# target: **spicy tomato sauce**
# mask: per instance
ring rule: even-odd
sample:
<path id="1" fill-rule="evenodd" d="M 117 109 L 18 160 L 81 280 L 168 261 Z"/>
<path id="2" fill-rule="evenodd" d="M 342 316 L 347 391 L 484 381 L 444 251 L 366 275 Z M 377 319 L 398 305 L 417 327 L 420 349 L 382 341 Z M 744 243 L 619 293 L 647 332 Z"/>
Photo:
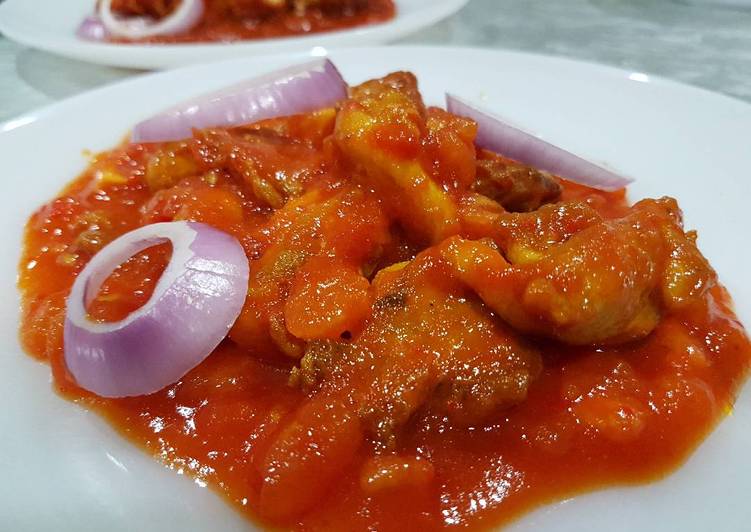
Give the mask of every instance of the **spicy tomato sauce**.
<path id="1" fill-rule="evenodd" d="M 206 0 L 204 14 L 200 22 L 188 31 L 175 35 L 164 35 L 143 39 L 138 42 L 163 43 L 220 42 L 261 39 L 328 32 L 387 22 L 395 16 L 396 10 L 393 0 L 304 0 L 295 2 L 268 0 Z M 122 0 L 113 4 L 113 10 L 127 16 L 146 16 L 159 18 L 167 15 L 176 7 L 174 2 L 147 0 Z M 112 39 L 118 42 L 133 42 L 125 39 Z"/>
<path id="2" fill-rule="evenodd" d="M 28 220 L 19 282 L 23 297 L 21 340 L 30 354 L 51 363 L 56 391 L 105 417 L 123 434 L 165 463 L 224 495 L 236 509 L 265 524 L 304 530 L 421 530 L 453 526 L 488 527 L 501 524 L 540 504 L 600 486 L 646 482 L 679 466 L 731 407 L 751 361 L 751 346 L 722 286 L 713 283 L 711 269 L 690 249 L 695 235 L 683 233 L 669 200 L 630 207 L 623 192 L 607 193 L 561 181 L 472 147 L 472 125 L 441 111 L 420 109 L 407 76 L 353 90 L 356 105 L 229 130 L 206 130 L 183 142 L 150 145 L 128 144 L 96 156 L 83 174 Z M 145 224 L 184 218 L 208 223 L 238 237 L 252 262 L 247 304 L 229 336 L 207 360 L 172 386 L 149 396 L 103 400 L 79 388 L 65 369 L 62 339 L 65 299 L 76 274 L 97 250 L 120 234 Z M 549 321 L 541 335 L 536 316 L 510 314 L 497 295 L 474 287 L 475 279 L 503 283 L 520 292 L 518 308 L 532 305 L 541 314 L 550 300 L 542 280 L 556 281 L 555 272 L 530 280 L 537 270 L 528 270 L 556 257 L 558 272 L 570 257 L 553 255 L 593 235 L 629 250 L 629 244 L 597 230 L 638 215 L 639 224 L 617 226 L 621 233 L 655 224 L 653 264 L 666 270 L 666 281 L 641 304 L 646 310 L 611 334 L 615 340 L 575 346 L 565 323 L 588 319 L 580 306 L 555 306 L 559 322 Z M 116 321 L 146 302 L 170 255 L 169 244 L 142 251 L 113 273 L 88 311 L 93 320 Z M 364 112 L 378 115 L 375 143 L 358 145 L 354 136 L 336 137 L 351 122 L 360 133 L 370 127 Z M 394 115 L 381 114 L 375 94 L 385 89 Z M 404 222 L 404 202 L 427 211 Z M 599 335 L 616 327 L 605 318 L 595 322 Z M 411 184 L 400 172 L 407 167 L 423 176 Z M 366 169 L 353 162 L 353 157 L 373 157 Z M 403 133 L 416 122 L 423 124 L 411 138 Z M 595 295 L 606 301 L 614 292 L 604 289 Z M 631 267 L 625 252 L 619 265 Z M 575 283 L 574 269 L 564 282 Z M 518 277 L 502 276 L 516 268 Z"/>

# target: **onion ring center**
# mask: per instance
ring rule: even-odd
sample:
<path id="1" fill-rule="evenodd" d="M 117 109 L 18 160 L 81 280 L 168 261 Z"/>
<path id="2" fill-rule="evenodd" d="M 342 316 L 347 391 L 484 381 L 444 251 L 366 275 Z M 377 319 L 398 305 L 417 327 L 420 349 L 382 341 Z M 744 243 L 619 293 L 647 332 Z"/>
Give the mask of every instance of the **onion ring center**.
<path id="1" fill-rule="evenodd" d="M 168 241 L 148 248 L 134 255 L 118 266 L 113 272 L 103 283 L 86 308 L 91 321 L 103 323 L 120 321 L 136 310 L 142 307 L 150 298 L 158 281 L 162 276 L 171 258 L 172 252 L 172 243 Z"/>
<path id="2" fill-rule="evenodd" d="M 194 255 L 190 248 L 197 235 L 196 231 L 186 226 L 178 227 L 167 224 L 156 224 L 136 230 L 141 238 L 135 238 L 125 246 L 112 250 L 108 253 L 97 253 L 85 267 L 91 272 L 88 276 L 79 275 L 74 284 L 68 304 L 73 312 L 69 316 L 81 316 L 86 322 L 87 327 L 98 332 L 105 332 L 121 328 L 141 316 L 158 300 L 171 285 L 174 279 L 185 270 L 185 264 Z M 140 307 L 118 322 L 96 322 L 91 319 L 86 310 L 96 298 L 103 284 L 118 267 L 137 254 L 149 248 L 167 242 L 172 244 L 172 255 L 149 299 Z M 154 226 L 162 226 L 156 230 Z"/>

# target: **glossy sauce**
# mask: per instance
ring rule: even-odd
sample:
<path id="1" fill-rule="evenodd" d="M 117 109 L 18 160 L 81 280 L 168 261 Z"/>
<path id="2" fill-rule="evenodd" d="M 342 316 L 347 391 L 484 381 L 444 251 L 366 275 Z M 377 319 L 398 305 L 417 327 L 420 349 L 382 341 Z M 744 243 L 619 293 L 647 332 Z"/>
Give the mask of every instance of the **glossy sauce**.
<path id="1" fill-rule="evenodd" d="M 138 41 L 152 43 L 229 42 L 241 40 L 252 40 L 294 36 L 343 30 L 386 22 L 394 18 L 396 11 L 393 0 L 367 0 L 362 7 L 356 10 L 347 10 L 332 12 L 317 8 L 309 8 L 302 15 L 287 10 L 257 18 L 232 16 L 223 9 L 214 7 L 213 3 L 209 3 L 200 23 L 189 31 L 178 35 L 158 36 Z M 117 42 L 134 42 L 124 39 L 112 39 Z"/>
<path id="2" fill-rule="evenodd" d="M 29 353 L 51 364 L 58 393 L 106 417 L 123 435 L 169 466 L 220 492 L 239 511 L 267 524 L 304 530 L 419 530 L 452 526 L 475 528 L 501 524 L 536 506 L 596 487 L 640 483 L 661 477 L 681 464 L 718 421 L 730 411 L 737 391 L 747 374 L 751 352 L 745 332 L 732 313 L 729 295 L 720 287 L 713 288 L 699 304 L 664 317 L 647 339 L 609 348 L 568 347 L 556 342 L 526 339 L 543 353 L 543 372 L 530 386 L 527 400 L 469 428 L 454 426 L 444 417 L 428 412 L 411 419 L 395 449 L 385 455 L 378 444 L 362 437 L 344 403 L 333 401 L 324 407 L 332 415 L 317 428 L 323 435 L 338 431 L 339 438 L 322 440 L 336 446 L 326 463 L 300 463 L 289 484 L 280 483 L 270 495 L 262 490 L 270 455 L 284 451 L 290 456 L 311 443 L 302 435 L 289 434 L 292 415 L 316 419 L 315 403 L 301 388 L 290 385 L 290 371 L 297 361 L 277 354 L 253 355 L 229 340 L 178 383 L 151 396 L 111 400 L 95 397 L 78 388 L 66 372 L 62 349 L 63 302 L 77 273 L 102 243 L 145 223 L 175 219 L 198 219 L 236 235 L 253 261 L 267 248 L 273 232 L 258 230 L 273 216 L 230 177 L 195 170 L 196 161 L 212 156 L 207 151 L 179 144 L 167 147 L 127 145 L 96 157 L 87 171 L 29 219 L 19 276 L 23 299 L 22 341 Z M 94 319 L 117 320 L 145 302 L 169 257 L 169 246 L 148 249 L 116 270 L 89 311 Z M 311 188 L 335 195 L 346 179 L 332 163 L 317 159 L 328 148 L 317 132 L 330 128 L 319 121 L 296 118 L 277 121 L 291 138 L 305 140 L 269 153 L 278 172 L 292 174 L 306 168 L 324 168 Z M 588 198 L 603 216 L 620 216 L 628 210 L 624 193 L 602 193 L 564 182 L 564 199 Z M 355 203 L 368 225 L 350 228 L 357 243 L 372 234 L 379 221 L 376 203 Z M 411 256 L 410 250 L 394 250 L 390 263 Z M 298 505 L 309 509 L 297 515 L 287 510 Z M 166 184 L 157 181 L 174 175 L 183 176 Z M 277 445 L 286 430 L 288 447 Z M 336 482 L 322 482 L 334 474 Z"/>

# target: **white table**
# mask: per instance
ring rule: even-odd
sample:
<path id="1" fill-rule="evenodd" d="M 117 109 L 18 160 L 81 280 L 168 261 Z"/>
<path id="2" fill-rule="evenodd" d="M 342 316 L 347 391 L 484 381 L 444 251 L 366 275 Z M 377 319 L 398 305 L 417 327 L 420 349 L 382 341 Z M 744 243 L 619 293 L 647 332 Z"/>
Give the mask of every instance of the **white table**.
<path id="1" fill-rule="evenodd" d="M 681 0 L 472 0 L 461 12 L 446 21 L 413 35 L 401 42 L 416 44 L 445 44 L 514 49 L 597 62 L 670 78 L 751 101 L 751 9 L 720 7 L 711 4 L 697 5 Z M 136 71 L 100 67 L 61 58 L 25 48 L 0 37 L 0 122 L 35 108 L 110 82 L 140 73 Z"/>

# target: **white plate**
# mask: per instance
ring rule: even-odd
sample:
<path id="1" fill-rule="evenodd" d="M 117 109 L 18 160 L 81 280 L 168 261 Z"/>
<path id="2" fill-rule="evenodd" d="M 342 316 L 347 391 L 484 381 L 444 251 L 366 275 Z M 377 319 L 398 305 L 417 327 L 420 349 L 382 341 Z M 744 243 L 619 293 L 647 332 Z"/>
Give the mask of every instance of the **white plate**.
<path id="1" fill-rule="evenodd" d="M 30 213 L 85 167 L 81 149 L 101 150 L 113 146 L 133 123 L 176 101 L 254 74 L 302 60 L 299 54 L 224 62 L 146 76 L 84 94 L 0 126 L 0 159 L 2 166 L 0 273 L 5 280 L 0 295 L 0 406 L 0 528 L 4 530 L 139 530 L 244 530 L 248 524 L 211 492 L 172 472 L 121 439 L 100 418 L 58 398 L 49 388 L 49 368 L 23 355 L 16 340 L 18 300 L 14 286 L 23 224 Z M 638 178 L 631 197 L 677 195 L 687 215 L 687 226 L 699 228 L 701 246 L 736 299 L 739 317 L 751 323 L 751 283 L 747 282 L 751 251 L 748 244 L 751 150 L 747 149 L 751 107 L 739 101 L 645 75 L 539 56 L 465 49 L 392 47 L 337 51 L 331 54 L 349 81 L 358 82 L 399 68 L 416 72 L 428 103 L 440 103 L 445 90 L 480 102 L 560 145 L 609 164 Z M 751 491 L 751 396 L 748 385 L 738 402 L 735 415 L 724 421 L 685 466 L 663 481 L 646 486 L 605 490 L 544 508 L 519 520 L 514 530 L 600 530 L 604 519 L 608 530 L 747 530 L 751 517 L 748 495 Z"/>
<path id="2" fill-rule="evenodd" d="M 75 59 L 113 66 L 144 69 L 162 69 L 232 58 L 314 50 L 321 55 L 326 48 L 380 44 L 391 41 L 433 24 L 459 10 L 469 0 L 396 0 L 397 14 L 394 19 L 386 23 L 300 37 L 289 37 L 229 43 L 164 45 L 128 45 L 87 42 L 76 37 L 75 32 L 84 17 L 93 12 L 96 0 L 5 0 L 0 6 L 0 31 L 8 38 L 34 48 Z"/>

